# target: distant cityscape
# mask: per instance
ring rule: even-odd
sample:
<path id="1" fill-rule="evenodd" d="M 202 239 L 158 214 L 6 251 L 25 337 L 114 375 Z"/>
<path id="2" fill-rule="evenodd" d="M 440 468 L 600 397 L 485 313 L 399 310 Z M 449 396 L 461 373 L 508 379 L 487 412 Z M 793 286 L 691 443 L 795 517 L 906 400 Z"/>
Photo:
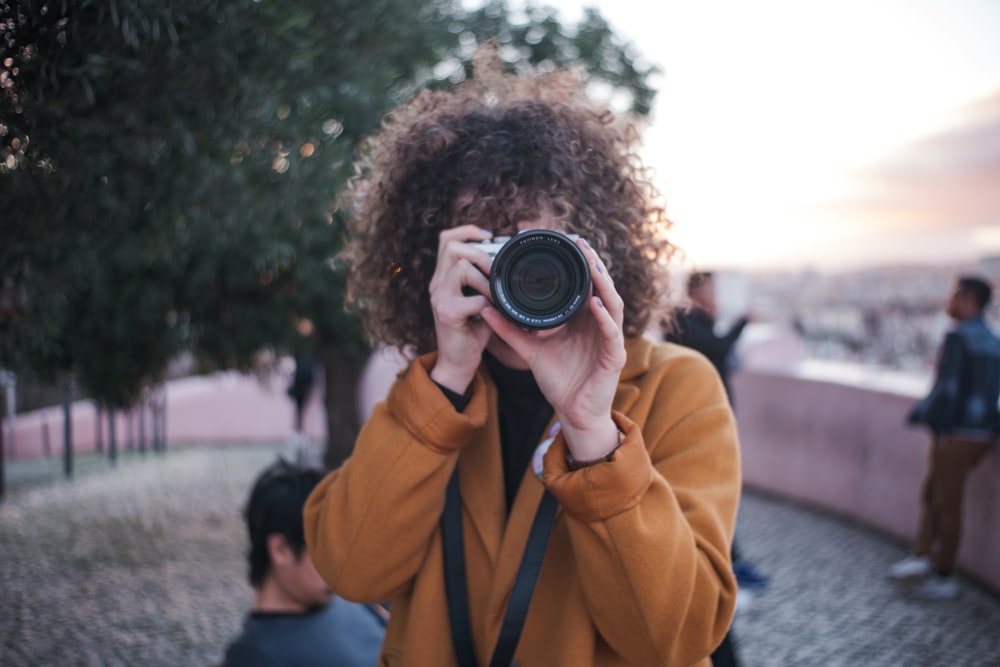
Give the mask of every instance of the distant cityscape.
<path id="1" fill-rule="evenodd" d="M 997 293 L 987 315 L 989 321 L 1000 329 L 1000 257 L 981 260 L 977 266 L 897 266 L 833 273 L 810 272 L 732 273 L 719 276 L 720 319 L 735 317 L 741 311 L 749 313 L 754 321 L 770 323 L 795 332 L 810 357 L 874 365 L 896 370 L 925 373 L 933 368 L 938 346 L 951 322 L 942 310 L 954 278 L 959 273 L 975 272 L 992 279 Z"/>

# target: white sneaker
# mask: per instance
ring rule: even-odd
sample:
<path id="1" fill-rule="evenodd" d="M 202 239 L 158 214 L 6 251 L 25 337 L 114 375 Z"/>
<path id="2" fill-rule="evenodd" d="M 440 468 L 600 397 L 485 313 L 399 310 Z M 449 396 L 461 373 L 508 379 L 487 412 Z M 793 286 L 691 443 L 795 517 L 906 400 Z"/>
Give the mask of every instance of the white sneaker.
<path id="1" fill-rule="evenodd" d="M 933 571 L 932 563 L 929 557 L 925 556 L 915 556 L 911 555 L 893 564 L 889 569 L 888 578 L 898 581 L 907 581 L 926 577 Z"/>
<path id="2" fill-rule="evenodd" d="M 753 601 L 754 595 L 752 591 L 743 588 L 739 588 L 737 593 L 734 616 L 739 616 L 747 612 Z"/>
<path id="3" fill-rule="evenodd" d="M 941 600 L 954 599 L 959 596 L 959 589 L 957 581 L 951 576 L 945 576 L 936 574 L 926 578 L 912 586 L 909 593 L 914 597 L 926 600 Z"/>

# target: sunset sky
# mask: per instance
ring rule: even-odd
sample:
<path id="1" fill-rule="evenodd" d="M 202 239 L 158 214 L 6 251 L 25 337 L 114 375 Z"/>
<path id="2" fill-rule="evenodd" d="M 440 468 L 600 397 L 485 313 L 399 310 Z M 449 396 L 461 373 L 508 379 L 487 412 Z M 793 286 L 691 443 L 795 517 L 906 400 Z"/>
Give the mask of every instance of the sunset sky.
<path id="1" fill-rule="evenodd" d="M 715 268 L 842 268 L 876 263 L 970 261 L 984 255 L 1000 255 L 1000 0 L 602 0 L 584 3 L 559 0 L 549 2 L 566 22 L 578 19 L 584 5 L 597 6 L 615 30 L 663 70 L 652 124 L 646 133 L 644 153 L 668 199 L 668 209 L 675 222 L 674 236 L 694 265 Z"/>

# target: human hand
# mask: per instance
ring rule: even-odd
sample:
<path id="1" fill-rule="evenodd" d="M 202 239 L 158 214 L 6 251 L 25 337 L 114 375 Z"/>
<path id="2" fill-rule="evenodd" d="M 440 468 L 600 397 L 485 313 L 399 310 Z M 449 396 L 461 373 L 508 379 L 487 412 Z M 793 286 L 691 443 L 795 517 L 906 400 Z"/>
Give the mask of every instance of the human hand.
<path id="1" fill-rule="evenodd" d="M 486 323 L 479 316 L 482 310 L 491 304 L 485 295 L 489 293 L 489 256 L 483 251 L 469 245 L 468 241 L 482 241 L 492 237 L 492 233 L 472 225 L 464 225 L 443 231 L 440 236 L 436 268 L 429 285 L 430 301 L 434 317 L 438 351 L 437 360 L 429 375 L 436 382 L 459 394 L 465 393 L 479 365 L 482 353 L 492 333 Z M 468 296 L 461 290 L 467 285 L 477 292 Z"/>
<path id="2" fill-rule="evenodd" d="M 586 307 L 563 326 L 549 330 L 523 330 L 490 305 L 482 310 L 482 318 L 503 342 L 507 344 L 529 367 L 540 389 L 554 409 L 573 457 L 583 461 L 598 459 L 611 451 L 618 443 L 617 428 L 611 419 L 611 406 L 626 357 L 622 327 L 623 317 L 623 302 L 600 258 L 583 238 L 576 241 L 590 265 L 593 292 Z"/>

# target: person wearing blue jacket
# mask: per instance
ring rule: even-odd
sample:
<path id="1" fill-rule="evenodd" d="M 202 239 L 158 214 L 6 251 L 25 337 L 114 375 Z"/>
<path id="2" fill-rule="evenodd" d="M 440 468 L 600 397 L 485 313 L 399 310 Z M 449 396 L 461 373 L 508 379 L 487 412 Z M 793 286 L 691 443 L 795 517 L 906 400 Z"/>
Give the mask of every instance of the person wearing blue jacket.
<path id="1" fill-rule="evenodd" d="M 940 348 L 933 385 L 927 396 L 917 403 L 908 417 L 908 423 L 927 426 L 933 435 L 928 471 L 922 488 L 920 520 L 911 556 L 893 565 L 888 573 L 891 579 L 913 584 L 911 592 L 920 598 L 945 599 L 957 597 L 959 590 L 953 575 L 961 536 L 962 504 L 966 475 L 988 454 L 1000 431 L 1000 340 L 985 321 L 984 312 L 991 299 L 992 289 L 987 281 L 977 276 L 962 276 L 957 279 L 946 304 L 946 313 L 956 324 L 947 334 Z"/>

